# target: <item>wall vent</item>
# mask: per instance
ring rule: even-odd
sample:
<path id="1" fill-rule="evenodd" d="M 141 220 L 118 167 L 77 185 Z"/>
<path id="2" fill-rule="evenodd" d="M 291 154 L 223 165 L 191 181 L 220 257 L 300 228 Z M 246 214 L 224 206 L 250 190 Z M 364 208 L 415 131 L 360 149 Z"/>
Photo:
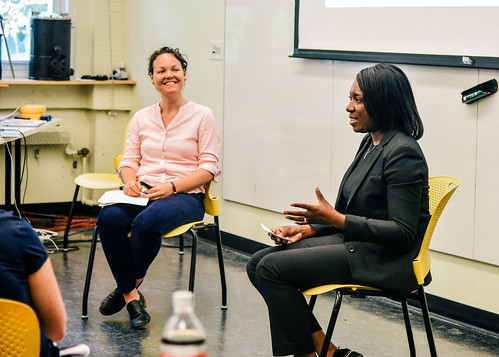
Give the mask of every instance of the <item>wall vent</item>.
<path id="1" fill-rule="evenodd" d="M 43 131 L 26 137 L 26 145 L 68 145 L 71 141 L 71 134 L 67 131 Z"/>

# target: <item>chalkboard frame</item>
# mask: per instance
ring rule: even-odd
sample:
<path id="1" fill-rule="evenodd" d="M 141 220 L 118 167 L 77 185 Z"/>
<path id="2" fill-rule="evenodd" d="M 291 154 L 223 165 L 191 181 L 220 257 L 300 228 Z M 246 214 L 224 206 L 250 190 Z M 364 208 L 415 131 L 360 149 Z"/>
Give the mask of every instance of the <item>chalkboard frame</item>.
<path id="1" fill-rule="evenodd" d="M 424 54 L 402 53 L 374 52 L 353 51 L 310 49 L 303 49 L 299 47 L 299 22 L 300 0 L 295 0 L 294 42 L 294 49 L 293 54 L 289 57 L 306 59 L 329 60 L 335 60 L 361 62 L 370 62 L 436 66 L 467 68 L 499 69 L 499 57 L 466 56 L 450 55 L 436 55 Z M 473 61 L 467 61 L 470 57 Z"/>

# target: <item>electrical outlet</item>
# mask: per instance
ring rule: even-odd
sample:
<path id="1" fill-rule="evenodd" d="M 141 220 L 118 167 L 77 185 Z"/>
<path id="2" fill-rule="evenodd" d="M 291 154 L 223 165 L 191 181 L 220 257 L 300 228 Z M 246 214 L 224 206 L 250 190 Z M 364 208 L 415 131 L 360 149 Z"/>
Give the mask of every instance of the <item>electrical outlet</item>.
<path id="1" fill-rule="evenodd" d="M 217 60 L 222 60 L 223 58 L 223 41 L 211 41 L 210 52 L 210 59 Z"/>

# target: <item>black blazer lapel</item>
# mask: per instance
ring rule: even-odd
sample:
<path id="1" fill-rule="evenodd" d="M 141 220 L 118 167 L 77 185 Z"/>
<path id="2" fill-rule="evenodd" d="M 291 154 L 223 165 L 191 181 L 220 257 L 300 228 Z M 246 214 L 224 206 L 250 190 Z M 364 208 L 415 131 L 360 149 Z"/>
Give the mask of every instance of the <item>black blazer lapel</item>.
<path id="1" fill-rule="evenodd" d="M 384 134 L 380 144 L 379 142 L 380 148 L 375 150 L 365 158 L 366 164 L 358 173 L 358 178 L 355 185 L 352 190 L 352 194 L 350 200 L 354 197 L 356 192 L 378 158 L 382 153 L 385 147 L 390 141 L 396 133 L 398 131 L 391 131 Z M 368 133 L 364 138 L 353 162 L 348 169 L 342 180 L 340 187 L 336 204 L 337 209 L 345 207 L 344 208 L 343 212 L 346 213 L 348 205 L 350 201 L 346 202 L 343 199 L 340 203 L 340 197 L 343 197 L 342 192 L 345 181 L 349 176 L 360 160 L 364 160 L 363 154 L 372 143 L 372 139 Z"/>

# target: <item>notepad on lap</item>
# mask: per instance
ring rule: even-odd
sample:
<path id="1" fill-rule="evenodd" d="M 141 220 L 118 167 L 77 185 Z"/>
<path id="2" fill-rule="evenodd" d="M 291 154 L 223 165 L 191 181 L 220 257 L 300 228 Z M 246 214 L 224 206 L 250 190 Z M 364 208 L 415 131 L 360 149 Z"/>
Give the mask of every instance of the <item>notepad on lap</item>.
<path id="1" fill-rule="evenodd" d="M 125 203 L 139 205 L 143 206 L 147 205 L 149 198 L 145 197 L 134 197 L 125 195 L 122 190 L 111 190 L 113 191 L 108 191 L 103 194 L 98 200 L 99 206 L 105 206 L 120 203 Z"/>

